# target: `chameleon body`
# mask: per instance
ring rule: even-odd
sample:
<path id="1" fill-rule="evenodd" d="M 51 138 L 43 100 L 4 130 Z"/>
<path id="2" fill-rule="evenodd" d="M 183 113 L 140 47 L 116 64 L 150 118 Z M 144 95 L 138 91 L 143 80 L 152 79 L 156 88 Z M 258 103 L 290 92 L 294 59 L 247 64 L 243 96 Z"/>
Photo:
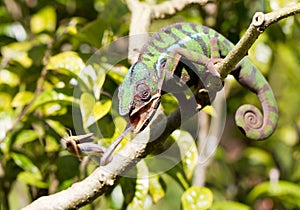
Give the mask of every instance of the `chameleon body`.
<path id="1" fill-rule="evenodd" d="M 211 100 L 213 100 L 216 92 L 220 90 L 220 83 L 222 84 L 221 78 L 213 66 L 227 55 L 234 45 L 223 36 L 212 29 L 201 25 L 190 23 L 178 23 L 163 28 L 154 34 L 143 47 L 136 63 L 132 65 L 119 88 L 119 111 L 121 115 L 128 115 L 132 132 L 138 133 L 143 130 L 151 120 L 156 110 L 160 103 L 163 85 L 173 80 L 177 76 L 189 86 L 199 86 L 198 90 L 205 90 L 211 93 Z M 249 138 L 257 140 L 269 137 L 273 132 L 277 124 L 278 116 L 277 104 L 270 86 L 264 77 L 256 67 L 245 57 L 238 64 L 232 74 L 239 83 L 253 92 L 257 95 L 260 101 L 263 112 L 263 114 L 255 107 L 251 105 L 244 105 L 237 110 L 236 115 L 236 122 L 238 126 L 245 134 Z M 186 61 L 192 62 L 197 71 L 189 75 L 188 79 L 183 79 L 182 64 Z M 112 154 L 109 148 L 103 157 L 105 158 Z M 196 101 L 202 106 L 207 105 L 206 102 Z M 218 78 L 217 82 L 210 82 L 214 78 Z M 194 79 L 195 74 L 201 79 Z"/>

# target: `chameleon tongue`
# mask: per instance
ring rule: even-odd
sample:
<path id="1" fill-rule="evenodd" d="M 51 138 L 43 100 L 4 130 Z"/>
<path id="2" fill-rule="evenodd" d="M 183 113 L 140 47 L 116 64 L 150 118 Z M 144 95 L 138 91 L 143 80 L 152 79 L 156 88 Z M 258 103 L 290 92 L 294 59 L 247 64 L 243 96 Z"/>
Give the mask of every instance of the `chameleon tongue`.
<path id="1" fill-rule="evenodd" d="M 101 159 L 100 164 L 102 166 L 108 164 L 112 159 L 112 154 L 116 148 L 120 143 L 122 140 L 127 134 L 129 132 L 132 130 L 132 125 L 128 124 L 126 129 L 118 136 L 106 150 L 103 155 Z"/>

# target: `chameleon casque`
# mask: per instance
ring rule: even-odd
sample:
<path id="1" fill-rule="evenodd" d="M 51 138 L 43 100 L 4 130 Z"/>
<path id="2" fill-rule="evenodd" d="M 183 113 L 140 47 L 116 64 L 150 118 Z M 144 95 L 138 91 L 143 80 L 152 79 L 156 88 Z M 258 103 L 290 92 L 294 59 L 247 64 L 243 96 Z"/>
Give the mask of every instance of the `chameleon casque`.
<path id="1" fill-rule="evenodd" d="M 112 145 L 106 150 L 102 159 L 102 165 L 106 164 L 110 160 L 114 150 L 126 133 L 130 131 L 138 133 L 145 129 L 155 113 L 163 93 L 163 85 L 170 81 L 174 80 L 175 76 L 190 87 L 194 86 L 197 91 L 205 91 L 209 94 L 210 100 L 213 100 L 216 92 L 222 88 L 222 80 L 213 66 L 227 55 L 234 45 L 223 36 L 212 29 L 201 25 L 190 23 L 178 23 L 163 28 L 154 34 L 142 48 L 137 62 L 132 65 L 119 88 L 119 111 L 121 115 L 127 115 L 129 118 L 129 125 L 120 137 L 114 141 Z M 239 108 L 236 113 L 236 124 L 245 134 L 248 138 L 257 140 L 269 137 L 273 132 L 277 124 L 278 116 L 278 111 L 277 104 L 270 86 L 264 77 L 256 67 L 246 58 L 240 61 L 236 67 L 231 73 L 240 84 L 249 89 L 257 95 L 260 101 L 263 114 L 255 107 L 251 105 L 244 105 Z M 188 65 L 184 64 L 190 61 L 196 70 L 191 71 Z M 196 101 L 202 107 L 210 103 L 204 101 Z M 187 69 L 188 76 L 183 72 L 183 68 Z"/>

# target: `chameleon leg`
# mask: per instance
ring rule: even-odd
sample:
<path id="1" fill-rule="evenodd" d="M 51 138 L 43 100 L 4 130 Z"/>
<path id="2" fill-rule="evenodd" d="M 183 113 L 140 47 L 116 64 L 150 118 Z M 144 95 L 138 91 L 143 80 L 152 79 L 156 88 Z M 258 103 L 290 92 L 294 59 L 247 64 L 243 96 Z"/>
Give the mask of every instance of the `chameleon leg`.
<path id="1" fill-rule="evenodd" d="M 216 37 L 211 37 L 210 40 L 210 47 L 211 59 L 211 63 L 214 65 L 219 62 L 223 60 L 224 56 L 222 55 L 220 50 L 219 47 L 219 39 Z M 219 73 L 218 74 L 220 77 Z"/>
<path id="2" fill-rule="evenodd" d="M 196 86 L 195 86 L 198 92 L 196 95 L 197 102 L 202 107 L 209 104 L 213 101 L 215 97 L 217 92 L 223 87 L 222 82 L 219 74 L 216 70 L 214 66 L 215 63 L 220 61 L 222 58 L 210 58 L 203 54 L 202 53 L 183 48 L 175 48 L 170 53 L 171 57 L 175 57 L 179 55 L 183 58 L 193 63 L 194 66 L 197 65 L 199 66 L 195 68 L 197 72 L 192 72 L 197 75 L 200 80 Z M 218 52 L 217 47 L 211 50 L 216 51 L 215 56 L 219 56 Z M 216 41 L 214 45 L 218 45 Z"/>
<path id="3" fill-rule="evenodd" d="M 256 94 L 262 104 L 263 114 L 255 107 L 251 105 L 245 105 L 239 108 L 236 114 L 236 123 L 240 129 L 244 132 L 247 137 L 255 140 L 264 139 L 270 136 L 275 129 L 278 119 L 278 111 L 277 104 L 270 86 L 261 73 L 253 65 L 249 60 L 243 59 L 239 64 L 236 70 L 232 72 L 238 82 Z M 208 79 L 205 79 L 205 87 L 211 87 L 208 92 L 215 92 L 220 86 L 221 88 L 220 82 L 209 82 L 212 80 L 211 75 L 212 75 L 218 78 L 216 71 L 213 66 L 217 62 L 219 62 L 222 56 L 227 53 L 228 47 L 229 46 L 225 45 L 220 52 L 220 44 L 225 44 L 213 38 L 210 40 L 211 52 L 211 58 L 196 52 L 182 48 L 178 48 L 174 50 L 173 54 L 178 54 L 197 64 L 200 64 L 205 66 L 210 74 Z"/>
<path id="4" fill-rule="evenodd" d="M 171 53 L 177 55 L 178 54 L 190 61 L 196 64 L 204 65 L 208 71 L 210 73 L 215 76 L 220 77 L 219 73 L 215 70 L 214 65 L 217 62 L 221 60 L 219 59 L 214 59 L 210 58 L 205 55 L 198 52 L 183 48 L 177 48 Z"/>

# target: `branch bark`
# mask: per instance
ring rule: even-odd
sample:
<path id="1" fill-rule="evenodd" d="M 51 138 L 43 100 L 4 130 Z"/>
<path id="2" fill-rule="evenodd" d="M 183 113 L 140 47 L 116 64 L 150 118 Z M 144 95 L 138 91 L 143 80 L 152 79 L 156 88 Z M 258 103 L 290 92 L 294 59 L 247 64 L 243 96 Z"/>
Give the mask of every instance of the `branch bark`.
<path id="1" fill-rule="evenodd" d="M 139 134 L 130 142 L 117 154 L 114 157 L 112 162 L 106 166 L 97 168 L 92 174 L 85 179 L 79 182 L 74 184 L 69 188 L 58 193 L 40 198 L 24 208 L 24 210 L 35 209 L 35 210 L 42 209 L 74 209 L 84 205 L 95 199 L 109 189 L 112 188 L 119 176 L 120 176 L 137 163 L 140 159 L 144 157 L 156 148 L 160 146 L 172 132 L 180 126 L 180 122 L 184 121 L 180 116 L 184 116 L 186 120 L 196 113 L 184 109 L 180 110 L 177 110 L 168 116 L 166 125 L 163 131 L 160 130 L 165 126 L 160 126 L 161 120 L 159 114 L 157 119 L 154 119 L 149 129 Z M 260 13 L 256 13 L 250 26 L 241 40 L 222 62 L 221 62 L 216 66 L 224 79 L 233 68 L 246 54 L 248 50 L 262 32 L 270 25 L 284 18 L 300 13 L 300 4 L 296 4 L 267 14 Z M 162 132 L 160 136 L 153 141 L 149 142 L 149 140 L 153 134 Z M 133 3 L 139 2 L 135 0 L 127 1 L 128 5 L 133 9 Z M 139 27 L 137 26 L 132 23 L 132 27 Z M 174 0 L 170 2 L 176 2 Z"/>
<path id="2" fill-rule="evenodd" d="M 92 174 L 81 181 L 74 184 L 69 188 L 52 195 L 42 197 L 33 202 L 29 205 L 23 208 L 23 210 L 29 210 L 34 209 L 34 210 L 72 209 L 76 209 L 92 201 L 114 186 L 119 176 L 123 175 L 140 160 L 152 151 L 160 147 L 160 146 L 175 129 L 179 127 L 181 122 L 188 119 L 197 112 L 191 110 L 196 110 L 196 103 L 194 103 L 194 107 L 188 110 L 177 110 L 168 116 L 165 126 L 161 119 L 163 115 L 160 111 L 150 126 L 150 127 L 143 132 L 137 134 L 135 138 L 126 145 L 118 154 L 114 155 L 112 162 L 105 166 L 98 167 Z M 148 141 L 158 133 L 162 134 L 150 142 Z M 189 99 L 183 103 L 191 103 Z M 183 120 L 180 116 L 184 116 Z"/>
<path id="3" fill-rule="evenodd" d="M 300 3 L 297 3 L 288 7 L 282 8 L 278 10 L 265 14 L 261 12 L 257 12 L 253 17 L 252 22 L 246 32 L 235 46 L 225 58 L 221 62 L 216 64 L 217 69 L 223 79 L 232 71 L 237 64 L 247 53 L 250 48 L 259 36 L 266 28 L 284 18 L 295 15 L 295 14 L 300 13 Z"/>

